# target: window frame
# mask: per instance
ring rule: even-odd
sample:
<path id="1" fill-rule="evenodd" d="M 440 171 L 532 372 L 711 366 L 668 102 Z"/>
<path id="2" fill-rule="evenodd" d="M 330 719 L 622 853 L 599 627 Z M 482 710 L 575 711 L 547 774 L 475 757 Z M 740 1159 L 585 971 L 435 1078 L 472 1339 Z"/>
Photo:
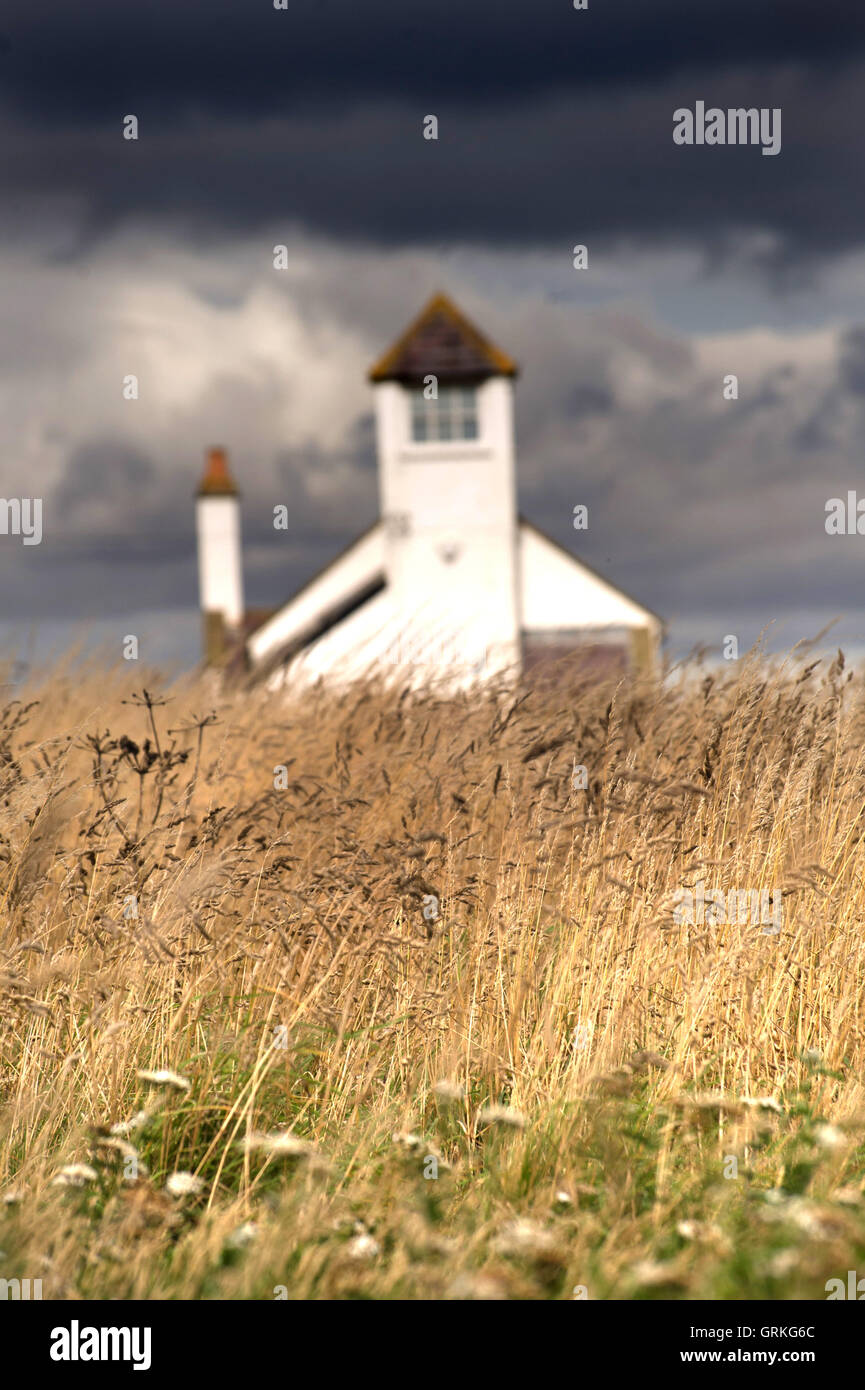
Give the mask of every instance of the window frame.
<path id="1" fill-rule="evenodd" d="M 429 444 L 459 444 L 476 443 L 480 438 L 480 417 L 478 397 L 478 385 L 474 383 L 439 384 L 437 396 L 428 398 L 424 394 L 425 387 L 414 385 L 409 387 L 409 436 L 412 445 L 423 446 Z"/>

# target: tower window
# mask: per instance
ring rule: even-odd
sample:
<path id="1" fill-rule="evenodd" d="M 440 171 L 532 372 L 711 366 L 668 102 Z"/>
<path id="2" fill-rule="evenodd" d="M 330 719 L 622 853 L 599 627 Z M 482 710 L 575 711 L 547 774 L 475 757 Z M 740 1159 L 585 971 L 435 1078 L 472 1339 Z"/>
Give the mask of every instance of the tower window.
<path id="1" fill-rule="evenodd" d="M 416 442 L 429 442 L 474 439 L 478 438 L 477 394 L 474 387 L 460 386 L 439 386 L 437 398 L 426 399 L 423 387 L 411 390 L 412 439 Z"/>

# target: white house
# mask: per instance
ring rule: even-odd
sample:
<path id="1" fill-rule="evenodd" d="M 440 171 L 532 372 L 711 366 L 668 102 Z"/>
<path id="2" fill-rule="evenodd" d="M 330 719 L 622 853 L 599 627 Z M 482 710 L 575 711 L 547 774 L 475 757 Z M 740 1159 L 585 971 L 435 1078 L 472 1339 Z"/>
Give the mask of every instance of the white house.
<path id="1" fill-rule="evenodd" d="M 426 683 L 441 679 L 459 684 L 507 672 L 517 673 L 572 650 L 594 666 L 654 665 L 663 628 L 662 620 L 543 534 L 517 513 L 513 413 L 514 362 L 484 337 L 445 296 L 438 295 L 370 371 L 376 415 L 380 519 L 284 604 L 267 614 L 244 611 L 238 497 L 223 450 L 211 450 L 197 498 L 200 591 L 209 661 L 240 653 L 245 666 L 274 685 L 326 678 L 346 680 L 375 669 Z"/>

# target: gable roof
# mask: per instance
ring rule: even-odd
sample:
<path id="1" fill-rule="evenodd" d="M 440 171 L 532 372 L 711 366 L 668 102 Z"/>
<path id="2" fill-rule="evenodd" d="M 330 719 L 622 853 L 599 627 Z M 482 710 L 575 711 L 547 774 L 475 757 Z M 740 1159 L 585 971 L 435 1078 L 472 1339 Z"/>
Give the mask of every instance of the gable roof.
<path id="1" fill-rule="evenodd" d="M 610 590 L 639 608 L 658 623 L 663 631 L 667 630 L 666 620 L 625 590 L 611 581 L 599 571 L 532 523 L 520 512 L 517 518 L 519 528 L 530 531 L 568 559 L 576 566 L 586 571 Z"/>
<path id="2" fill-rule="evenodd" d="M 369 370 L 369 379 L 374 382 L 390 380 L 405 381 L 421 381 L 428 373 L 444 381 L 477 379 L 496 375 L 515 376 L 518 370 L 515 362 L 487 339 L 444 294 L 437 294 L 429 301 L 420 314 L 393 345 Z"/>
<path id="3" fill-rule="evenodd" d="M 361 585 L 349 591 L 339 600 L 332 604 L 297 633 L 263 658 L 256 666 L 252 674 L 254 680 L 265 678 L 340 624 L 353 616 L 355 612 L 386 589 L 387 583 L 384 572 L 380 571 Z"/>

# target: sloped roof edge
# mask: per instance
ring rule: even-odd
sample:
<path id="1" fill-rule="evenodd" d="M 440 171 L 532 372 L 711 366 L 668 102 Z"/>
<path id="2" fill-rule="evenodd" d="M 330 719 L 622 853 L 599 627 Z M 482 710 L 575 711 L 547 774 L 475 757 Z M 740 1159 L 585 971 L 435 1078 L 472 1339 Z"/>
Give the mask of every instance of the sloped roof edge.
<path id="1" fill-rule="evenodd" d="M 574 563 L 587 571 L 621 597 L 634 604 L 659 623 L 663 631 L 667 630 L 666 620 L 636 597 L 612 582 L 602 573 L 555 540 L 520 513 L 518 517 L 518 527 L 530 530 Z"/>
<path id="2" fill-rule="evenodd" d="M 412 349 L 416 341 L 437 318 L 445 318 L 461 335 L 466 350 L 473 358 L 475 374 L 517 376 L 518 368 L 514 360 L 491 342 L 462 312 L 446 295 L 439 293 L 432 297 L 396 341 L 369 370 L 368 377 L 373 383 L 394 379 L 418 376 L 417 371 L 408 367 Z M 436 364 L 431 361 L 429 370 L 434 373 Z"/>

